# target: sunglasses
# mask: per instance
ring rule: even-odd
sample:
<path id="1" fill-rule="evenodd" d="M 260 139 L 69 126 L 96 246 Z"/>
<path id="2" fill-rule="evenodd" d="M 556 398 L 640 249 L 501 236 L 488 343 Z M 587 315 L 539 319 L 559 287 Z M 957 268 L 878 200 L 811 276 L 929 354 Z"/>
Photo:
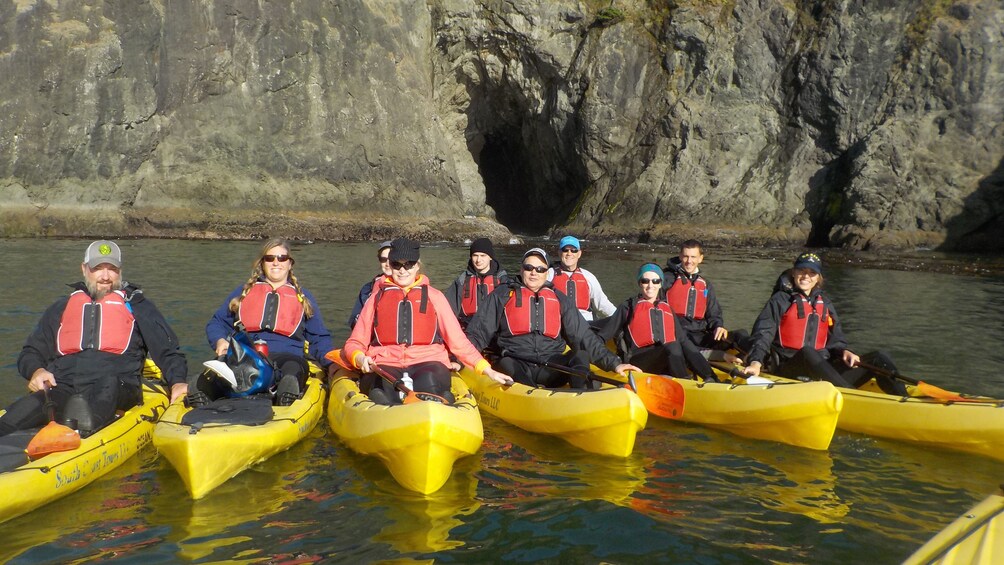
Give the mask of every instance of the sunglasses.
<path id="1" fill-rule="evenodd" d="M 522 270 L 528 272 L 533 271 L 537 273 L 542 274 L 547 272 L 549 268 L 546 266 L 535 266 L 528 264 L 522 264 Z"/>
<path id="2" fill-rule="evenodd" d="M 563 253 L 576 253 L 580 250 L 579 249 L 572 247 L 566 247 L 561 249 L 562 254 Z"/>
<path id="3" fill-rule="evenodd" d="M 291 259 L 291 256 L 287 254 L 277 255 L 266 254 L 262 256 L 262 261 L 268 263 L 275 261 L 282 263 L 287 261 Z"/>
<path id="4" fill-rule="evenodd" d="M 379 257 L 379 262 L 381 263 L 385 263 L 389 261 L 389 257 L 387 256 L 383 256 Z"/>
<path id="5" fill-rule="evenodd" d="M 661 285 L 662 281 L 662 279 L 658 278 L 651 279 L 647 278 L 643 278 L 639 280 L 639 284 L 644 284 Z"/>
<path id="6" fill-rule="evenodd" d="M 417 265 L 417 261 L 406 261 L 408 262 L 391 261 L 390 264 L 391 268 L 395 270 L 402 270 L 400 269 L 410 270 Z"/>

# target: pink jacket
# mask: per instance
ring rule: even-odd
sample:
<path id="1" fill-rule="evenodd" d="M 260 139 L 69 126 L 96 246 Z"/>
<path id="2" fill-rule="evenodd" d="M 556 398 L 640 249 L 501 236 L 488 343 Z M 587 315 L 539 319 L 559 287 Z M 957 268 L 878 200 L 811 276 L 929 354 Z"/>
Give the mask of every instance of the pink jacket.
<path id="1" fill-rule="evenodd" d="M 394 367 L 407 367 L 420 363 L 434 361 L 450 366 L 448 351 L 454 355 L 464 364 L 480 373 L 491 366 L 467 338 L 446 298 L 441 291 L 429 286 L 428 297 L 437 315 L 439 332 L 445 344 L 413 345 L 377 345 L 372 343 L 375 302 L 380 285 L 397 286 L 391 277 L 387 276 L 380 279 L 374 287 L 374 293 L 369 297 L 362 310 L 350 336 L 343 347 L 344 357 L 349 360 L 356 369 L 360 368 L 363 357 L 368 356 L 378 365 L 386 365 Z M 421 274 L 410 287 L 405 288 L 406 292 L 417 285 L 429 285 L 428 277 Z"/>

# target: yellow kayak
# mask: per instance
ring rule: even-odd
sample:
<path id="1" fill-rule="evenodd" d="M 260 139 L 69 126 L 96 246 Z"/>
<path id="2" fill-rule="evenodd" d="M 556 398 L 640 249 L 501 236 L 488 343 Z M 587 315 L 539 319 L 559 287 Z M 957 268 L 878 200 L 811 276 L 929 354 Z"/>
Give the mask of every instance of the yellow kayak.
<path id="1" fill-rule="evenodd" d="M 425 494 L 439 490 L 451 475 L 454 463 L 458 458 L 478 452 L 484 438 L 483 429 L 477 402 L 462 380 L 453 377 L 452 392 L 456 400 L 453 406 L 427 401 L 389 406 L 374 403 L 359 390 L 356 374 L 343 370 L 336 373 L 330 385 L 330 396 L 327 415 L 331 429 L 353 451 L 380 459 L 400 485 L 409 490 Z"/>
<path id="2" fill-rule="evenodd" d="M 905 561 L 903 565 L 950 565 L 991 564 L 1004 563 L 1004 496 L 997 494 L 989 497 L 955 520 L 921 547 Z"/>
<path id="3" fill-rule="evenodd" d="M 143 381 L 143 403 L 130 409 L 112 423 L 83 440 L 77 449 L 50 454 L 0 475 L 0 522 L 16 517 L 76 491 L 114 470 L 148 444 L 154 424 L 169 402 L 162 384 Z"/>
<path id="4" fill-rule="evenodd" d="M 632 453 L 637 433 L 646 427 L 648 413 L 639 397 L 633 392 L 625 388 L 605 385 L 603 389 L 585 391 L 581 390 L 533 388 L 517 383 L 505 388 L 483 375 L 476 374 L 466 367 L 460 374 L 471 389 L 485 411 L 524 430 L 556 436 L 577 447 L 593 453 L 623 457 Z"/>
<path id="5" fill-rule="evenodd" d="M 918 388 L 908 384 L 908 398 L 885 394 L 871 381 L 860 389 L 840 389 L 844 399 L 844 407 L 837 425 L 841 430 L 981 455 L 1004 461 L 1004 400 L 985 397 L 965 397 L 965 401 L 946 401 L 920 395 Z"/>
<path id="6" fill-rule="evenodd" d="M 286 407 L 275 406 L 270 420 L 260 425 L 247 425 L 222 423 L 188 424 L 183 422 L 184 416 L 192 410 L 179 401 L 171 405 L 153 431 L 153 443 L 178 472 L 193 499 L 200 499 L 213 489 L 251 466 L 291 447 L 312 431 L 322 416 L 324 404 L 324 392 L 321 381 L 316 376 L 310 376 L 302 397 Z"/>
<path id="7" fill-rule="evenodd" d="M 828 449 L 836 428 L 843 401 L 840 392 L 832 384 L 824 382 L 777 384 L 731 384 L 728 374 L 715 370 L 723 383 L 702 383 L 692 380 L 639 373 L 635 378 L 651 376 L 673 380 L 683 386 L 686 408 L 677 420 L 720 429 L 743 437 L 780 442 L 800 447 L 821 450 Z M 618 375 L 592 367 L 593 372 L 614 378 Z"/>

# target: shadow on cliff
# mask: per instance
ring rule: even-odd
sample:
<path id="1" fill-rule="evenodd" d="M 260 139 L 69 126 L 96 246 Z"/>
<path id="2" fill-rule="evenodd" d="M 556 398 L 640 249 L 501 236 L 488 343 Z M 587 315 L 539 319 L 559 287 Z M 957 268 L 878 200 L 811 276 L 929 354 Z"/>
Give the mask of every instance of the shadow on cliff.
<path id="1" fill-rule="evenodd" d="M 832 247 L 831 236 L 834 228 L 848 212 L 846 193 L 851 183 L 855 161 L 862 151 L 861 144 L 856 144 L 828 163 L 809 179 L 808 191 L 805 198 L 805 208 L 810 218 L 811 228 L 805 244 L 810 247 Z"/>
<path id="2" fill-rule="evenodd" d="M 562 157 L 569 152 L 569 145 L 559 135 L 523 124 L 502 124 L 481 134 L 485 143 L 475 155 L 486 191 L 486 203 L 495 210 L 498 221 L 514 232 L 532 235 L 545 234 L 552 226 L 565 224 L 585 186 L 581 159 Z M 526 136 L 527 130 L 535 131 L 537 135 Z"/>
<path id="3" fill-rule="evenodd" d="M 978 189 L 964 199 L 962 211 L 946 222 L 947 233 L 945 241 L 937 250 L 944 251 L 1004 252 L 1004 158 L 1002 158 L 995 170 L 979 181 Z"/>

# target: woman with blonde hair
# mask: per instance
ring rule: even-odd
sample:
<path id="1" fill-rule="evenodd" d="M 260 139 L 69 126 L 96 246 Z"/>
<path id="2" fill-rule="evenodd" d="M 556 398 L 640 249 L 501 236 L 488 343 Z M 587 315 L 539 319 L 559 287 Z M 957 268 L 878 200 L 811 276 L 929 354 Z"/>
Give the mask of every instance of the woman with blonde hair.
<path id="1" fill-rule="evenodd" d="M 230 346 L 230 336 L 237 330 L 244 329 L 251 341 L 264 341 L 266 356 L 284 377 L 294 375 L 296 379 L 280 383 L 278 403 L 282 404 L 291 403 L 302 389 L 309 371 L 304 352 L 306 343 L 308 357 L 326 368 L 331 362 L 324 357 L 333 347 L 331 335 L 321 318 L 320 311 L 312 294 L 301 286 L 299 280 L 293 272 L 294 260 L 289 242 L 280 238 L 272 238 L 265 243 L 253 264 L 250 278 L 230 294 L 205 327 L 207 338 L 217 357 L 226 355 Z"/>

